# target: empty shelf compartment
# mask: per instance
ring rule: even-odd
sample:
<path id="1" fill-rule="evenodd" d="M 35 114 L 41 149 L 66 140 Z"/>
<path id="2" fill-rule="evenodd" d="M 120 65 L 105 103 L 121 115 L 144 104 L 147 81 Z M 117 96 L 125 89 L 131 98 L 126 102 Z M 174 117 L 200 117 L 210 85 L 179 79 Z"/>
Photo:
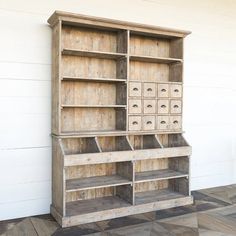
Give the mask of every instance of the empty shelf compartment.
<path id="1" fill-rule="evenodd" d="M 158 140 L 160 140 L 160 142 L 164 148 L 179 147 L 185 147 L 190 145 L 186 142 L 186 141 L 182 135 L 183 134 L 160 134 L 162 135 L 158 135 Z"/>
<path id="2" fill-rule="evenodd" d="M 94 212 L 123 207 L 128 206 L 132 204 L 132 194 L 133 190 L 131 185 L 124 185 L 120 186 L 117 186 L 101 188 L 96 189 L 82 190 L 75 192 L 66 192 L 66 214 L 67 216 L 84 214 Z"/>
<path id="3" fill-rule="evenodd" d="M 62 144 L 64 152 L 67 155 L 75 154 L 90 153 L 95 153 L 100 152 L 100 150 L 98 146 L 94 137 L 90 137 L 88 138 L 66 138 L 62 139 Z"/>
<path id="4" fill-rule="evenodd" d="M 161 146 L 157 139 L 156 139 L 155 135 L 130 135 L 129 138 L 129 140 L 131 144 L 134 149 L 135 150 L 146 149 L 150 149 L 161 148 Z"/>
<path id="5" fill-rule="evenodd" d="M 115 196 L 106 196 L 108 197 L 103 197 L 92 199 L 78 201 L 68 202 L 66 205 L 66 216 L 72 216 L 85 214 L 94 212 L 103 211 L 111 209 L 120 208 L 124 207 L 131 206 L 131 204 L 119 197 Z"/>
<path id="6" fill-rule="evenodd" d="M 93 189 L 107 187 L 116 186 L 127 185 L 132 183 L 132 162 L 117 162 L 115 163 L 111 163 L 97 164 L 72 166 L 65 169 L 66 179 L 66 192 L 72 192 L 80 190 Z"/>
<path id="7" fill-rule="evenodd" d="M 169 158 L 161 158 L 157 159 L 145 160 L 136 161 L 135 164 L 135 183 L 139 183 L 158 180 L 173 179 L 185 177 L 188 177 L 189 173 L 189 158 L 187 157 L 173 157 Z"/>
<path id="8" fill-rule="evenodd" d="M 178 198 L 185 197 L 185 195 L 178 192 L 173 191 L 168 189 L 162 189 L 160 190 L 156 190 L 152 191 L 142 192 L 136 193 L 135 202 L 137 205 L 142 204 L 154 202 L 161 201 L 169 200 Z"/>
<path id="9" fill-rule="evenodd" d="M 183 178 L 171 179 L 159 180 L 150 182 L 140 183 L 135 183 L 135 204 L 140 204 L 153 202 L 157 201 L 168 200 L 186 196 L 190 195 L 189 194 L 189 180 L 186 178 L 181 177 Z"/>
<path id="10" fill-rule="evenodd" d="M 103 137 L 98 137 L 98 142 L 101 148 L 102 152 L 120 151 L 123 151 L 132 150 L 132 147 L 130 145 L 126 136 L 105 136 Z"/>

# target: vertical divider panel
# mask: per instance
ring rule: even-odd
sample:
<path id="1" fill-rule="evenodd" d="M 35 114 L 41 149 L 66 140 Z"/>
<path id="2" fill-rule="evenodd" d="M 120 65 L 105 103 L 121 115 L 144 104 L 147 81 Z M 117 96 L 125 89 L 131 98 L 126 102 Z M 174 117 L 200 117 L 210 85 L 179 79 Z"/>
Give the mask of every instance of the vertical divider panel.
<path id="1" fill-rule="evenodd" d="M 136 205 L 135 198 L 135 166 L 136 162 L 134 161 L 132 161 L 133 171 L 132 187 L 133 195 L 133 205 Z"/>
<path id="2" fill-rule="evenodd" d="M 131 143 L 128 136 L 127 135 L 125 136 L 127 141 L 131 148 L 131 150 L 134 150 L 134 148 Z"/>
<path id="3" fill-rule="evenodd" d="M 95 137 L 95 142 L 100 153 L 101 151 L 102 153 L 102 150 L 98 141 L 97 137 Z"/>
<path id="4" fill-rule="evenodd" d="M 61 131 L 61 80 L 61 44 L 62 22 L 59 20 L 57 24 L 54 26 L 52 34 L 52 86 L 52 133 L 60 135 Z"/>
<path id="5" fill-rule="evenodd" d="M 127 103 L 126 116 L 126 130 L 130 129 L 129 128 L 128 126 L 129 122 L 128 120 L 128 116 L 129 110 L 128 112 L 129 106 L 128 108 L 129 100 L 129 86 L 130 70 L 130 62 L 129 58 L 130 52 L 130 32 L 131 31 L 127 30 L 127 59 L 126 57 L 127 63 L 127 70 L 126 74 L 127 72 L 126 88 L 127 100 L 126 105 Z"/>
<path id="6" fill-rule="evenodd" d="M 155 138 L 157 142 L 160 146 L 162 148 L 164 148 L 157 135 L 155 135 Z"/>

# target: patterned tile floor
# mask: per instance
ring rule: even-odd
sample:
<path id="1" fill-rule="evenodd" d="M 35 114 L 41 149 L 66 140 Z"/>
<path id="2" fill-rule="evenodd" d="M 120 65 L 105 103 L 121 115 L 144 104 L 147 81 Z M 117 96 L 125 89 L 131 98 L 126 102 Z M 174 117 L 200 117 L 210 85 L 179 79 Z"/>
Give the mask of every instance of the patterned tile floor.
<path id="1" fill-rule="evenodd" d="M 167 236 L 230 236 L 236 236 L 236 185 L 232 185 L 228 186 L 225 186 L 197 191 L 192 192 L 195 200 L 193 205 L 184 206 L 150 213 L 136 215 L 110 220 L 104 221 L 67 228 L 62 229 L 53 219 L 50 215 L 39 216 L 0 222 L 0 235 L 9 236 L 26 236 L 45 236 L 49 235 L 58 236 L 80 236 L 84 235 L 97 236 Z"/>

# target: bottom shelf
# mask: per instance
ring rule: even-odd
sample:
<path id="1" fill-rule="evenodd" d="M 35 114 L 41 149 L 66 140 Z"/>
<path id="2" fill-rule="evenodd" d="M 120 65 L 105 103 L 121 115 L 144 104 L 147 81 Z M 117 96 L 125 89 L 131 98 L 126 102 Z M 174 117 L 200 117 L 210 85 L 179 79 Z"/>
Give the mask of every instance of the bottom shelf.
<path id="1" fill-rule="evenodd" d="M 148 203 L 161 201 L 175 199 L 179 198 L 186 197 L 185 195 L 178 192 L 175 192 L 171 190 L 167 189 L 163 189 L 159 190 L 149 191 L 144 192 L 140 192 L 135 194 L 135 201 L 136 205 L 138 205 Z"/>
<path id="2" fill-rule="evenodd" d="M 116 196 L 109 196 L 107 197 L 103 197 L 94 199 L 84 200 L 69 202 L 66 205 L 66 215 L 68 216 L 72 216 L 85 214 L 89 213 L 102 211 L 107 210 L 124 207 L 131 206 L 131 204 L 130 204 L 124 200 Z"/>

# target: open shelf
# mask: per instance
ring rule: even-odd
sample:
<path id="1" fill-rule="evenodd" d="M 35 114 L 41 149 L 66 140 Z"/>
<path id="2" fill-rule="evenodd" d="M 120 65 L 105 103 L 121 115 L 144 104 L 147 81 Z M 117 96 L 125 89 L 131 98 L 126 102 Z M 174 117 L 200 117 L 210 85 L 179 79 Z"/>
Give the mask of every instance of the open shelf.
<path id="1" fill-rule="evenodd" d="M 160 201 L 164 201 L 174 199 L 185 197 L 186 195 L 183 194 L 178 192 L 173 191 L 169 189 L 160 189 L 162 190 L 158 190 L 148 191 L 136 193 L 135 198 L 135 202 L 137 205 L 142 204 L 154 202 Z"/>
<path id="2" fill-rule="evenodd" d="M 62 145 L 63 151 L 65 154 L 66 155 L 76 154 L 89 153 L 96 153 L 100 152 L 99 146 L 98 146 L 96 141 L 95 138 L 91 137 L 87 138 L 73 138 L 63 139 L 62 141 Z"/>
<path id="3" fill-rule="evenodd" d="M 156 57 L 146 56 L 134 55 L 130 55 L 130 60 L 133 61 L 147 62 L 154 63 L 173 64 L 171 63 L 182 63 L 183 61 L 182 59 L 172 58 Z"/>
<path id="4" fill-rule="evenodd" d="M 97 176 L 79 179 L 71 179 L 66 181 L 66 190 L 67 192 L 71 192 L 79 190 L 92 189 L 105 187 L 116 186 L 131 184 L 133 182 L 126 178 L 118 175 L 113 175 L 109 176 Z"/>
<path id="5" fill-rule="evenodd" d="M 62 55 L 78 56 L 83 57 L 94 57 L 102 59 L 116 59 L 114 60 L 120 59 L 126 56 L 126 54 L 122 53 L 115 53 L 109 52 L 95 51 L 77 50 L 76 49 L 64 48 L 62 51 Z"/>
<path id="6" fill-rule="evenodd" d="M 183 134 L 161 134 L 163 135 L 158 135 L 158 139 L 159 139 L 161 143 L 164 148 L 181 147 L 189 146 L 189 145 L 182 135 Z"/>
<path id="7" fill-rule="evenodd" d="M 62 107 L 65 108 L 126 108 L 126 105 L 98 105 L 94 104 L 93 106 L 93 104 L 89 105 L 68 105 L 62 104 Z"/>
<path id="8" fill-rule="evenodd" d="M 124 207 L 131 206 L 131 204 L 121 198 L 117 196 L 108 196 L 106 197 L 102 197 L 94 199 L 83 200 L 70 202 L 66 203 L 66 216 L 69 216 L 80 215 L 95 212 Z"/>
<path id="9" fill-rule="evenodd" d="M 157 180 L 169 179 L 178 178 L 187 177 L 188 175 L 188 174 L 183 172 L 177 171 L 170 169 L 162 169 L 160 170 L 155 170 L 149 171 L 137 172 L 135 175 L 135 182 L 138 183 Z"/>
<path id="10" fill-rule="evenodd" d="M 145 149 L 149 149 L 162 148 L 160 144 L 156 138 L 155 135 L 129 135 L 129 140 L 135 151 L 136 150 Z"/>
<path id="11" fill-rule="evenodd" d="M 132 147 L 131 147 L 129 142 L 126 136 L 106 136 L 102 137 L 98 137 L 98 142 L 101 148 L 102 152 L 120 151 L 127 151 L 132 150 Z"/>
<path id="12" fill-rule="evenodd" d="M 83 77 L 79 77 L 67 76 L 63 76 L 62 80 L 69 81 L 76 81 L 93 82 L 110 83 L 119 83 L 128 81 L 126 79 L 110 78 L 97 78 Z"/>

